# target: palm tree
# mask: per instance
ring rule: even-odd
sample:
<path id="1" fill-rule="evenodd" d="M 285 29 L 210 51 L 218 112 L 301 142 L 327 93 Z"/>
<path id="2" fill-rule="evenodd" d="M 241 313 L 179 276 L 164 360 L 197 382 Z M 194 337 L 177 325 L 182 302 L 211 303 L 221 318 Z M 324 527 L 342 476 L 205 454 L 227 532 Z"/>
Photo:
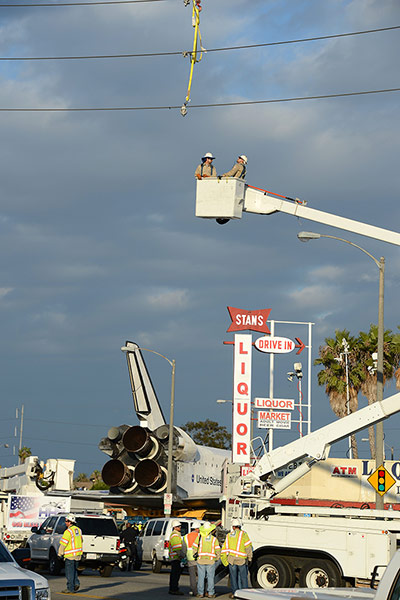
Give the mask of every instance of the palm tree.
<path id="1" fill-rule="evenodd" d="M 319 358 L 314 361 L 314 365 L 323 365 L 324 368 L 318 374 L 318 385 L 325 385 L 326 394 L 328 395 L 331 407 L 336 416 L 340 418 L 354 412 L 358 409 L 358 394 L 365 376 L 364 371 L 358 360 L 357 338 L 351 336 L 349 330 L 335 330 L 335 338 L 325 338 L 325 346 L 319 347 Z M 343 340 L 347 340 L 348 348 L 347 354 L 348 366 L 349 403 L 347 403 L 347 388 L 346 373 Z M 351 435 L 351 442 L 352 454 L 354 458 L 358 458 L 358 450 L 355 435 Z"/>
<path id="2" fill-rule="evenodd" d="M 94 470 L 90 476 L 90 480 L 94 482 L 94 483 L 101 480 L 101 472 L 98 470 Z"/>
<path id="3" fill-rule="evenodd" d="M 376 364 L 372 356 L 372 354 L 377 352 L 378 340 L 378 326 L 371 324 L 368 334 L 360 331 L 358 341 L 359 359 L 364 369 L 364 379 L 361 388 L 361 392 L 367 399 L 369 405 L 376 401 L 377 377 Z M 383 367 L 383 384 L 396 377 L 396 387 L 400 389 L 400 369 L 398 368 L 400 360 L 400 334 L 395 334 L 390 330 L 384 330 L 384 345 L 383 352 L 384 356 Z M 375 431 L 373 426 L 368 428 L 369 434 L 369 441 L 372 459 L 376 457 L 375 446 Z"/>
<path id="4" fill-rule="evenodd" d="M 20 461 L 21 465 L 22 464 L 24 463 L 26 458 L 32 455 L 32 453 L 31 448 L 29 448 L 25 446 L 24 446 L 19 450 L 18 454 Z"/>

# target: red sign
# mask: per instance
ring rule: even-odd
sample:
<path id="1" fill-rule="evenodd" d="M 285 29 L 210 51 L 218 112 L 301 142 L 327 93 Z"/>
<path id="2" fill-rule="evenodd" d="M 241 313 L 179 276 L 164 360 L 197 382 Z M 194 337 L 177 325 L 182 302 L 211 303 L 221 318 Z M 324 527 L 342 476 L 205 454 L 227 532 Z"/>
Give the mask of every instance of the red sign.
<path id="1" fill-rule="evenodd" d="M 272 309 L 248 310 L 240 309 L 228 306 L 227 308 L 231 318 L 232 322 L 227 332 L 249 330 L 270 334 L 270 331 L 267 325 L 267 320 Z"/>

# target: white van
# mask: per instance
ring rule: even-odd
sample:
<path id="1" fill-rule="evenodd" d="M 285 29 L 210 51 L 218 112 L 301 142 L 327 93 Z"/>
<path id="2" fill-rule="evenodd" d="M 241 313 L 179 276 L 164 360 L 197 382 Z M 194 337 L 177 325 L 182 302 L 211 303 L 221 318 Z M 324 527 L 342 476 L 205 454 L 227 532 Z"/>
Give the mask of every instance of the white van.
<path id="1" fill-rule="evenodd" d="M 152 518 L 148 521 L 140 533 L 138 540 L 138 550 L 142 555 L 142 561 L 148 563 L 152 563 L 152 572 L 159 573 L 163 565 L 169 564 L 169 540 L 172 530 L 172 521 L 177 519 L 182 523 L 181 533 L 182 537 L 193 529 L 193 523 L 198 520 L 194 518 L 185 518 L 181 517 L 165 518 Z M 202 525 L 205 521 L 199 521 Z"/>

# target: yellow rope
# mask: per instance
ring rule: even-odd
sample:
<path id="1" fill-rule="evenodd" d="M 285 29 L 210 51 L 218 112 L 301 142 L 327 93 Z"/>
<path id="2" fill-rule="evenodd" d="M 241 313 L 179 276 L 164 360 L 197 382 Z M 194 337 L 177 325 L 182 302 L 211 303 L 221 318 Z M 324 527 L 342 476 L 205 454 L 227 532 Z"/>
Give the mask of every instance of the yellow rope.
<path id="1" fill-rule="evenodd" d="M 184 103 L 181 109 L 181 113 L 184 117 L 187 114 L 186 105 L 190 101 L 190 97 L 193 75 L 194 66 L 196 62 L 200 62 L 202 58 L 203 54 L 203 50 L 200 29 L 199 30 L 200 18 L 200 12 L 199 8 L 196 3 L 196 0 L 192 0 L 193 7 L 192 16 L 192 24 L 194 28 L 194 33 L 193 48 L 190 57 L 190 68 L 189 79 L 186 98 Z M 198 47 L 200 47 L 200 51 L 198 51 Z"/>

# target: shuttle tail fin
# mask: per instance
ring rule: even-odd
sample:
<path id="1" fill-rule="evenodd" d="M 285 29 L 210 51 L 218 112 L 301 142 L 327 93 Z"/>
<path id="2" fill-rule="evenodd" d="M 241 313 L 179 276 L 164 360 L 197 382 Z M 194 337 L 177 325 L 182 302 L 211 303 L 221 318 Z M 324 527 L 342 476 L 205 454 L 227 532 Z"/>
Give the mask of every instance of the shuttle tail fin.
<path id="1" fill-rule="evenodd" d="M 146 427 L 153 431 L 158 427 L 166 423 L 164 416 L 139 346 L 133 342 L 127 341 L 123 350 L 126 354 L 129 374 L 135 410 L 140 422 L 141 426 Z"/>

